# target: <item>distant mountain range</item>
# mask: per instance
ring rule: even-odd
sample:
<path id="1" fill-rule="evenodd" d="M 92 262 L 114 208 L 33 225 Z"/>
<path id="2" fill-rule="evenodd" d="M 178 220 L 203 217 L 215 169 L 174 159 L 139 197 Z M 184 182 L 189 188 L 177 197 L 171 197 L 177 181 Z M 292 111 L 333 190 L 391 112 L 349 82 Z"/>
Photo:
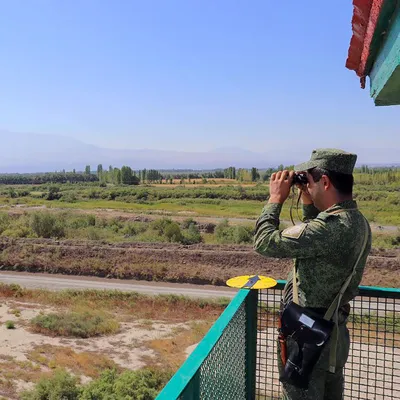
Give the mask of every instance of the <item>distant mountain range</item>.
<path id="1" fill-rule="evenodd" d="M 66 169 L 84 170 L 85 165 L 91 165 L 93 171 L 101 163 L 105 169 L 110 165 L 117 166 L 128 165 L 136 170 L 145 168 L 162 169 L 209 169 L 224 168 L 231 166 L 246 168 L 256 167 L 261 168 L 275 167 L 281 164 L 286 165 L 294 164 L 307 160 L 312 149 L 302 150 L 292 148 L 284 149 L 269 149 L 262 153 L 254 152 L 243 149 L 230 147 L 220 148 L 207 152 L 170 151 L 142 149 L 108 149 L 85 143 L 75 139 L 54 135 L 28 134 L 0 131 L 0 173 L 45 172 Z M 396 161 L 400 164 L 399 149 L 382 149 L 372 151 L 374 158 L 369 157 L 368 161 L 362 162 L 359 154 L 359 160 L 363 164 L 374 164 L 387 165 Z"/>

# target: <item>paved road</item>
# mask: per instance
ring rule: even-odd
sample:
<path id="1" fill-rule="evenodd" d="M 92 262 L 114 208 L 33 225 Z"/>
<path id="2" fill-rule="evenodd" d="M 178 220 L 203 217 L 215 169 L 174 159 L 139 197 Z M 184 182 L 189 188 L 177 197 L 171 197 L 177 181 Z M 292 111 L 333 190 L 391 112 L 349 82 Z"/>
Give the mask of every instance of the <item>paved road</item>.
<path id="1" fill-rule="evenodd" d="M 59 274 L 32 273 L 18 272 L 0 271 L 0 282 L 8 284 L 14 283 L 26 288 L 55 290 L 72 289 L 82 290 L 86 289 L 109 290 L 131 291 L 149 295 L 168 294 L 182 295 L 197 298 L 233 298 L 238 290 L 225 287 L 218 287 L 210 285 L 180 284 L 176 283 L 150 282 L 145 281 L 112 279 L 92 277 L 70 276 Z M 363 313 L 368 313 L 368 309 L 379 313 L 390 312 L 400 312 L 400 300 L 382 299 L 368 299 L 361 301 L 359 297 L 352 305 L 356 309 L 352 309 L 358 314 L 363 307 Z M 280 300 L 280 291 L 274 295 L 269 294 L 268 296 L 262 299 L 271 306 L 276 306 Z"/>
<path id="2" fill-rule="evenodd" d="M 140 293 L 152 295 L 163 294 L 171 294 L 182 295 L 201 298 L 218 298 L 222 297 L 233 298 L 238 290 L 222 287 L 217 287 L 209 285 L 179 284 L 140 281 L 132 280 L 123 280 L 102 278 L 74 276 L 69 276 L 58 274 L 29 273 L 21 272 L 10 272 L 2 271 L 0 274 L 0 282 L 8 284 L 14 283 L 26 288 L 39 289 L 37 288 L 52 290 L 75 289 L 81 290 L 86 289 L 132 291 Z"/>

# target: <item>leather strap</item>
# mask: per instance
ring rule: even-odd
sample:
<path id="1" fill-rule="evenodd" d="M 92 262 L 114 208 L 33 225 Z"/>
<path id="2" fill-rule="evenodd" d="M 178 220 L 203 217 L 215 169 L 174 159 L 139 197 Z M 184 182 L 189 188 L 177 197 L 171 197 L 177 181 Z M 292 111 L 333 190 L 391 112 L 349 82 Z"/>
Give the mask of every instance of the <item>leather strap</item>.
<path id="1" fill-rule="evenodd" d="M 298 287 L 297 282 L 297 273 L 296 262 L 293 269 L 292 287 L 293 285 L 293 302 L 299 305 Z"/>

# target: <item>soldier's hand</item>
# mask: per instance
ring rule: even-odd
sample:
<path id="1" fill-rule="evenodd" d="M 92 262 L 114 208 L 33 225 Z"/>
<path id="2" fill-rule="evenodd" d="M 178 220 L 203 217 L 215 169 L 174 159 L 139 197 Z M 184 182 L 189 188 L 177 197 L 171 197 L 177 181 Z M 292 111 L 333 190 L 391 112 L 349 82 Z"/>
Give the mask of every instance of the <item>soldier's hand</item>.
<path id="1" fill-rule="evenodd" d="M 295 171 L 289 171 L 285 170 L 283 171 L 278 171 L 277 173 L 273 173 L 270 180 L 270 196 L 269 203 L 278 203 L 283 204 L 286 199 L 288 198 L 292 184 L 293 176 Z"/>

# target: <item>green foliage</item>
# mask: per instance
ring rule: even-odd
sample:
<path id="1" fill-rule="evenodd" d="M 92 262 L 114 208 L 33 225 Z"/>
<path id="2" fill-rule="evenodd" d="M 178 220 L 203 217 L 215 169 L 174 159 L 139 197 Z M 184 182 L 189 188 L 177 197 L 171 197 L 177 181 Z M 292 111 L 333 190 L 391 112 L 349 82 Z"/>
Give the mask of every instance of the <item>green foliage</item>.
<path id="1" fill-rule="evenodd" d="M 41 379 L 32 390 L 23 392 L 20 399 L 25 400 L 126 400 L 130 399 L 139 400 L 154 400 L 158 394 L 172 376 L 172 372 L 153 369 L 145 369 L 134 371 L 127 371 L 120 373 L 114 370 L 105 370 L 98 379 L 94 380 L 84 386 L 78 385 L 78 379 L 64 370 L 59 369 L 55 371 L 52 377 Z"/>
<path id="2" fill-rule="evenodd" d="M 202 242 L 202 237 L 200 232 L 196 224 L 195 223 L 191 223 L 188 227 L 186 231 L 183 232 L 183 238 L 182 242 L 185 244 L 193 244 Z"/>
<path id="3" fill-rule="evenodd" d="M 54 185 L 49 187 L 48 192 L 45 198 L 50 201 L 55 200 L 59 200 L 62 196 L 60 193 L 60 189 L 58 186 L 54 186 Z"/>
<path id="4" fill-rule="evenodd" d="M 169 242 L 182 242 L 183 240 L 183 236 L 181 230 L 179 226 L 176 222 L 171 222 L 165 227 L 164 236 L 166 237 Z"/>
<path id="5" fill-rule="evenodd" d="M 8 228 L 11 221 L 11 220 L 8 214 L 6 213 L 0 213 L 0 234 L 2 233 Z"/>
<path id="6" fill-rule="evenodd" d="M 398 232 L 393 234 L 383 233 L 373 233 L 372 238 L 372 247 L 375 248 L 396 248 L 396 247 L 400 248 L 400 230 L 398 230 Z"/>
<path id="7" fill-rule="evenodd" d="M 38 237 L 47 238 L 61 238 L 65 236 L 65 222 L 58 217 L 47 212 L 36 212 L 31 215 L 31 221 L 30 225 L 32 230 Z"/>
<path id="8" fill-rule="evenodd" d="M 81 390 L 78 384 L 78 379 L 64 370 L 59 369 L 55 371 L 54 375 L 51 377 L 42 378 L 36 385 L 34 389 L 30 391 L 23 392 L 21 396 L 21 400 L 78 400 L 80 397 Z"/>
<path id="9" fill-rule="evenodd" d="M 126 371 L 118 375 L 115 370 L 109 370 L 104 372 L 100 378 L 88 384 L 83 391 L 80 400 L 110 400 L 124 400 L 128 399 L 143 400 L 154 400 L 160 391 L 170 378 L 172 374 L 170 372 L 148 369 L 135 371 Z"/>
<path id="10" fill-rule="evenodd" d="M 9 320 L 5 322 L 6 329 L 15 329 L 15 323 L 12 321 Z"/>
<path id="11" fill-rule="evenodd" d="M 73 203 L 77 201 L 77 197 L 75 192 L 73 191 L 66 191 L 68 192 L 64 192 L 61 197 L 61 201 L 68 203 Z"/>
<path id="12" fill-rule="evenodd" d="M 37 330 L 43 332 L 58 335 L 56 336 L 76 337 L 85 338 L 113 333 L 119 330 L 119 324 L 113 318 L 103 313 L 89 310 L 87 311 L 60 313 L 53 313 L 45 315 L 39 315 L 31 320 L 32 327 Z"/>
<path id="13" fill-rule="evenodd" d="M 15 189 L 11 187 L 11 188 L 8 189 L 8 197 L 11 198 L 17 198 L 18 196 L 18 194 L 15 190 Z"/>
<path id="14" fill-rule="evenodd" d="M 248 243 L 252 243 L 253 237 L 253 227 L 239 225 L 235 226 L 229 226 L 228 220 L 224 220 L 216 226 L 215 231 L 215 235 L 218 242 L 224 244 L 230 243 L 241 244 Z"/>
<path id="15" fill-rule="evenodd" d="M 98 240 L 102 239 L 102 235 L 101 235 L 99 230 L 94 227 L 89 227 L 86 232 L 87 236 L 87 239 L 92 240 Z"/>

